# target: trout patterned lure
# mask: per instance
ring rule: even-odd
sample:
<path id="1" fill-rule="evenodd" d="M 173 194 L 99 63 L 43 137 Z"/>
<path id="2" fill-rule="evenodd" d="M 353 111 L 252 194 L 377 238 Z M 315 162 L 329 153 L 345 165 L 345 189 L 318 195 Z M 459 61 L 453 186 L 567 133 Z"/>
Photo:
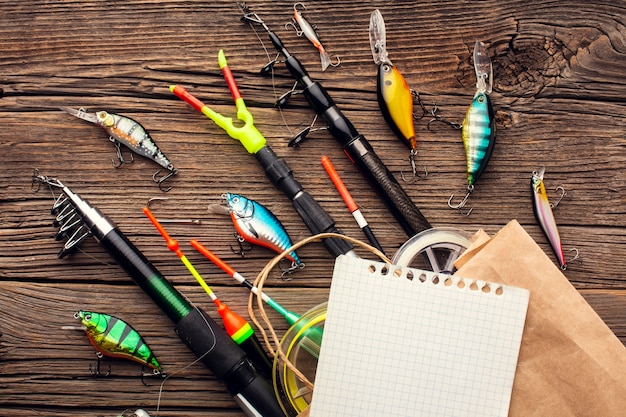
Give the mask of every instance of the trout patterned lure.
<path id="1" fill-rule="evenodd" d="M 68 107 L 61 107 L 62 110 L 80 119 L 99 125 L 110 135 L 109 139 L 116 145 L 119 164 L 113 164 L 117 168 L 123 163 L 128 162 L 123 159 L 120 145 L 124 145 L 134 152 L 152 160 L 169 172 L 161 178 L 157 178 L 159 171 L 155 172 L 152 177 L 154 182 L 156 182 L 163 191 L 169 191 L 170 188 L 164 189 L 161 188 L 162 183 L 179 172 L 172 163 L 158 147 L 154 141 L 142 125 L 133 119 L 128 117 L 106 112 L 107 111 L 99 111 L 93 114 L 85 112 L 83 109 L 76 110 Z M 128 163 L 132 162 L 133 159 L 131 154 L 131 159 Z"/>
<path id="2" fill-rule="evenodd" d="M 449 206 L 460 210 L 464 207 L 469 197 L 474 190 L 475 184 L 484 171 L 491 156 L 495 143 L 495 118 L 489 95 L 492 90 L 492 84 L 493 72 L 491 63 L 485 45 L 477 40 L 474 51 L 474 64 L 477 80 L 477 90 L 464 118 L 461 128 L 466 157 L 467 171 L 467 194 L 459 204 L 454 206 L 450 203 L 454 195 L 447 201 Z"/>
<path id="3" fill-rule="evenodd" d="M 378 65 L 377 86 L 377 94 L 379 106 L 386 121 L 398 138 L 410 148 L 410 154 L 409 159 L 414 175 L 417 175 L 414 160 L 417 154 L 417 147 L 413 116 L 413 93 L 402 75 L 389 59 L 386 47 L 386 40 L 385 23 L 379 10 L 375 10 L 371 15 L 369 28 L 370 44 L 374 61 Z"/>
<path id="4" fill-rule="evenodd" d="M 269 248 L 279 253 L 281 253 L 293 245 L 291 240 L 282 224 L 273 213 L 269 211 L 266 207 L 255 201 L 240 195 L 227 193 L 222 196 L 226 204 L 232 220 L 238 234 L 246 241 Z M 304 266 L 295 251 L 291 251 L 286 257 L 292 262 L 294 267 L 300 267 Z"/>
<path id="5" fill-rule="evenodd" d="M 543 179 L 545 168 L 543 168 L 538 172 L 533 172 L 531 179 L 531 188 L 533 203 L 533 210 L 538 223 L 549 242 L 555 254 L 560 267 L 565 270 L 568 262 L 565 258 L 560 236 L 552 209 L 557 205 L 560 200 L 553 204 L 549 203 Z M 578 257 L 577 253 L 574 259 Z"/>
<path id="6" fill-rule="evenodd" d="M 86 334 L 92 344 L 101 355 L 112 357 L 129 359 L 140 363 L 153 369 L 155 374 L 161 374 L 162 370 L 161 366 L 154 355 L 151 350 L 137 331 L 124 321 L 113 316 L 101 313 L 84 311 L 75 312 L 75 318 L 80 320 L 85 329 Z"/>

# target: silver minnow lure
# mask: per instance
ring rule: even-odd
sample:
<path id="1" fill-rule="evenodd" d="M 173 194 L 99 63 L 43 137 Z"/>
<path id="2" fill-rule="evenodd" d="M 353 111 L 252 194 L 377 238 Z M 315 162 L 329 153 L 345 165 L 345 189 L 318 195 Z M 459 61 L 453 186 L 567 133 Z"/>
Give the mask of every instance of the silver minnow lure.
<path id="1" fill-rule="evenodd" d="M 293 21 L 292 25 L 296 28 L 296 32 L 298 36 L 304 35 L 315 47 L 319 51 L 322 69 L 323 72 L 330 66 L 336 66 L 340 63 L 332 64 L 331 58 L 325 49 L 320 40 L 314 27 L 303 17 L 302 13 L 298 9 L 298 5 L 305 9 L 304 3 L 296 3 L 293 7 Z M 300 30 L 297 29 L 296 24 L 300 27 Z"/>
<path id="2" fill-rule="evenodd" d="M 99 111 L 95 113 L 88 113 L 82 109 L 77 110 L 67 107 L 61 107 L 62 110 L 78 118 L 100 126 L 110 135 L 109 139 L 118 146 L 118 156 L 120 163 L 124 162 L 119 149 L 119 144 L 123 144 L 135 153 L 148 158 L 154 161 L 159 165 L 170 172 L 162 178 L 156 178 L 158 172 L 153 175 L 153 180 L 160 185 L 164 181 L 173 175 L 177 175 L 178 171 L 171 162 L 159 148 L 143 126 L 138 122 L 131 118 L 103 111 Z"/>
<path id="3" fill-rule="evenodd" d="M 248 242 L 269 248 L 279 253 L 281 253 L 293 245 L 291 240 L 282 224 L 274 214 L 261 204 L 238 194 L 227 193 L 222 195 L 222 197 L 226 203 L 233 223 L 239 235 Z M 286 257 L 296 265 L 301 265 L 301 262 L 295 251 L 291 251 Z"/>

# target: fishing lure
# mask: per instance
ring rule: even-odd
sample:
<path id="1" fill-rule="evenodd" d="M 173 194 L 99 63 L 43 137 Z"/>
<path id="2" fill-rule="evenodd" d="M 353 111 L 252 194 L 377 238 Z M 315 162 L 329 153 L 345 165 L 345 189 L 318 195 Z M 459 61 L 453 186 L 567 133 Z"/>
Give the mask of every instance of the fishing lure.
<path id="1" fill-rule="evenodd" d="M 133 412 L 130 410 L 125 411 L 120 415 L 117 417 L 150 417 L 149 413 L 142 409 L 138 409 Z M 132 414 L 128 414 L 131 413 L 132 412 Z"/>
<path id="2" fill-rule="evenodd" d="M 567 262 L 563 250 L 560 236 L 552 209 L 557 206 L 565 193 L 562 187 L 556 188 L 562 190 L 562 194 L 557 202 L 553 204 L 549 203 L 543 179 L 545 168 L 542 168 L 539 172 L 533 171 L 531 179 L 531 188 L 533 203 L 533 210 L 536 218 L 543 232 L 547 238 L 555 254 L 560 267 L 565 270 L 567 266 Z M 576 254 L 572 260 L 578 258 L 578 251 L 574 247 Z"/>
<path id="3" fill-rule="evenodd" d="M 67 107 L 61 107 L 62 110 L 78 118 L 100 126 L 110 135 L 109 139 L 114 143 L 117 149 L 117 154 L 119 162 L 117 165 L 113 162 L 114 167 L 118 168 L 122 163 L 133 163 L 133 158 L 131 154 L 131 161 L 126 161 L 123 156 L 121 150 L 121 145 L 124 145 L 134 152 L 142 156 L 149 158 L 169 172 L 161 178 L 157 178 L 160 170 L 154 173 L 152 177 L 162 191 L 168 191 L 172 188 L 162 189 L 162 183 L 179 172 L 159 148 L 142 125 L 138 122 L 131 118 L 103 111 L 99 111 L 95 113 L 88 113 L 83 109 L 78 110 Z"/>
<path id="4" fill-rule="evenodd" d="M 304 36 L 319 50 L 322 69 L 324 71 L 330 66 L 337 67 L 340 63 L 339 58 L 336 64 L 333 64 L 329 55 L 326 51 L 319 38 L 315 29 L 303 16 L 300 10 L 298 10 L 298 6 L 301 6 L 303 10 L 307 7 L 302 3 L 296 3 L 293 7 L 293 12 L 294 16 L 291 22 L 284 26 L 293 26 L 298 36 Z M 295 26 L 297 25 L 301 28 L 299 29 Z"/>
<path id="5" fill-rule="evenodd" d="M 278 219 L 271 211 L 261 204 L 238 194 L 227 193 L 222 195 L 222 198 L 226 204 L 232 220 L 238 234 L 246 241 L 269 248 L 279 253 L 281 253 L 293 245 L 291 240 L 282 224 Z M 292 267 L 289 271 L 304 267 L 304 265 L 299 258 L 295 251 L 292 251 L 285 257 L 292 262 Z"/>
<path id="6" fill-rule="evenodd" d="M 395 65 L 390 61 L 386 47 L 386 36 L 385 23 L 380 12 L 377 8 L 371 15 L 370 20 L 369 33 L 371 50 L 375 64 L 378 65 L 377 84 L 377 96 L 380 109 L 386 121 L 398 138 L 410 148 L 409 160 L 414 176 L 417 176 L 415 162 L 417 144 L 414 124 L 413 105 L 413 98 L 418 94 L 410 89 L 405 79 Z"/>
<path id="7" fill-rule="evenodd" d="M 476 92 L 463 120 L 461 127 L 464 146 L 466 155 L 467 175 L 467 193 L 460 203 L 456 205 L 452 205 L 453 194 L 448 201 L 449 207 L 461 210 L 474 190 L 475 184 L 484 171 L 491 156 L 495 143 L 496 130 L 494 113 L 489 96 L 492 90 L 493 72 L 491 61 L 484 43 L 477 41 L 474 50 L 474 66 L 477 79 Z M 470 214 L 471 208 L 466 214 Z"/>
<path id="8" fill-rule="evenodd" d="M 151 350 L 137 331 L 124 321 L 116 317 L 101 313 L 84 311 L 80 310 L 73 315 L 76 319 L 80 320 L 85 329 L 86 334 L 92 344 L 96 349 L 98 353 L 98 358 L 105 356 L 129 359 L 151 368 L 156 375 L 162 374 L 162 368 Z"/>

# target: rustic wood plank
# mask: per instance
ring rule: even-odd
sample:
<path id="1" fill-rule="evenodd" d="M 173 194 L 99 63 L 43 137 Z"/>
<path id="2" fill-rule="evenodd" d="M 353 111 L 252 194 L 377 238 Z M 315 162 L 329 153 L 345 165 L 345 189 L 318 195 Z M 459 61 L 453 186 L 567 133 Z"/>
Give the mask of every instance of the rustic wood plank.
<path id="1" fill-rule="evenodd" d="M 273 80 L 257 72 L 269 59 L 251 29 L 241 21 L 235 1 L 160 1 L 106 2 L 68 0 L 19 2 L 0 0 L 0 160 L 6 168 L 0 172 L 0 382 L 3 394 L 0 415 L 113 415 L 136 405 L 155 411 L 157 386 L 145 387 L 136 378 L 137 366 L 120 361 L 111 361 L 113 376 L 95 380 L 86 374 L 93 353 L 83 334 L 60 330 L 82 304 L 129 316 L 172 369 L 181 369 L 195 359 L 169 330 L 161 313 L 93 240 L 84 241 L 80 251 L 61 261 L 49 210 L 54 200 L 49 191 L 30 192 L 32 168 L 61 179 L 109 216 L 175 285 L 208 310 L 211 304 L 140 211 L 152 197 L 168 197 L 152 206 L 157 217 L 200 219 L 201 225 L 168 225 L 168 230 L 220 296 L 245 312 L 246 292 L 187 244 L 197 238 L 252 280 L 275 253 L 256 247 L 242 258 L 231 251 L 234 229 L 229 218 L 206 210 L 225 192 L 237 192 L 266 204 L 280 219 L 295 242 L 310 235 L 285 197 L 269 183 L 256 161 L 222 131 L 171 94 L 167 85 L 181 83 L 218 112 L 235 117 L 234 105 L 216 62 L 217 50 L 223 48 L 255 123 L 276 153 L 290 164 L 297 178 L 351 237 L 364 238 L 319 164 L 323 153 L 331 158 L 389 255 L 408 238 L 329 133 L 320 130 L 295 150 L 285 145 L 292 135 L 311 122 L 313 114 L 298 94 L 280 112 L 273 107 L 274 100 L 294 84 L 283 65 L 276 66 Z M 495 83 L 492 95 L 497 121 L 497 143 L 490 163 L 469 202 L 475 209 L 468 218 L 447 207 L 446 199 L 465 190 L 465 164 L 460 132 L 424 117 L 417 124 L 419 166 L 428 169 L 428 177 L 402 185 L 433 226 L 453 226 L 472 233 L 481 228 L 491 234 L 516 218 L 551 258 L 551 251 L 532 214 L 529 186 L 531 172 L 545 166 L 547 188 L 565 187 L 567 194 L 555 211 L 565 249 L 578 248 L 582 259 L 571 264 L 565 274 L 625 345 L 626 195 L 626 83 L 622 74 L 626 63 L 626 6 L 606 0 L 562 2 L 319 1 L 307 2 L 306 17 L 316 25 L 328 52 L 341 58 L 341 66 L 321 72 L 317 50 L 283 25 L 290 20 L 293 2 L 280 1 L 250 3 L 321 83 L 394 174 L 408 170 L 408 150 L 388 129 L 376 104 L 376 68 L 371 59 L 367 28 L 371 11 L 379 7 L 386 21 L 389 56 L 430 109 L 435 103 L 442 117 L 460 123 L 474 91 L 475 78 L 471 58 L 474 41 L 486 42 L 494 64 Z M 110 110 L 138 119 L 180 171 L 169 193 L 163 195 L 149 178 L 158 166 L 140 157 L 117 170 L 110 165 L 116 151 L 102 130 L 57 110 L 60 105 Z M 163 415 L 232 417 L 243 415 L 219 382 L 197 363 L 169 380 L 164 386 Z M 291 309 L 301 312 L 326 299 L 334 260 L 318 242 L 300 249 L 306 268 L 284 280 L 277 269 L 268 279 L 269 292 Z M 184 392 L 185 405 L 177 401 Z"/>

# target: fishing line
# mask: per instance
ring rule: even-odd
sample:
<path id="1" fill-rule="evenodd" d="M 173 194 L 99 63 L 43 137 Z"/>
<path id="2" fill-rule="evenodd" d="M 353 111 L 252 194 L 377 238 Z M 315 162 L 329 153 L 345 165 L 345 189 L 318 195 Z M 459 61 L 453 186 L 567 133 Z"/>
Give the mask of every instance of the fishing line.
<path id="1" fill-rule="evenodd" d="M 164 386 L 166 382 L 170 377 L 181 373 L 197 363 L 203 360 L 205 356 L 209 354 L 215 347 L 216 341 L 215 336 L 213 346 L 209 349 L 203 354 L 193 361 L 187 365 L 171 373 L 168 372 L 162 383 L 160 385 L 157 403 L 157 407 L 155 413 L 155 417 L 159 415 L 160 405 L 163 393 Z M 183 296 L 193 307 L 197 311 L 201 313 L 201 311 L 185 294 L 181 292 Z M 202 319 L 205 323 L 207 328 L 213 333 L 213 331 L 210 326 L 203 314 L 200 314 L 199 314 Z"/>
<path id="2" fill-rule="evenodd" d="M 254 311 L 253 302 L 255 294 L 250 292 L 248 306 L 249 316 L 261 333 L 266 346 L 272 357 L 277 357 L 293 372 L 296 377 L 308 387 L 312 389 L 313 385 L 306 377 L 287 357 L 283 349 L 278 336 L 270 320 L 264 307 L 262 298 L 264 281 L 268 278 L 270 272 L 286 255 L 311 242 L 331 238 L 337 238 L 346 240 L 371 252 L 390 265 L 392 261 L 382 252 L 370 245 L 357 239 L 345 235 L 334 233 L 322 233 L 303 239 L 272 259 L 263 269 L 258 275 L 253 284 L 257 287 L 257 304 L 261 317 L 267 326 L 270 335 L 268 335 L 264 327 L 258 319 Z M 270 336 L 273 342 L 270 342 Z"/>
<path id="3" fill-rule="evenodd" d="M 248 22 L 248 24 L 253 31 L 254 34 L 258 40 L 266 55 L 269 62 L 276 61 L 276 59 L 272 60 L 268 50 L 258 32 L 251 22 Z M 272 88 L 274 96 L 276 102 L 278 101 L 279 97 L 276 86 L 274 69 L 273 64 L 270 68 L 271 70 L 271 74 Z M 287 122 L 284 114 L 282 110 L 281 106 L 276 106 L 278 110 L 284 125 L 288 132 L 290 137 L 292 137 L 293 133 L 289 126 Z M 277 58 L 281 55 L 277 54 Z"/>

